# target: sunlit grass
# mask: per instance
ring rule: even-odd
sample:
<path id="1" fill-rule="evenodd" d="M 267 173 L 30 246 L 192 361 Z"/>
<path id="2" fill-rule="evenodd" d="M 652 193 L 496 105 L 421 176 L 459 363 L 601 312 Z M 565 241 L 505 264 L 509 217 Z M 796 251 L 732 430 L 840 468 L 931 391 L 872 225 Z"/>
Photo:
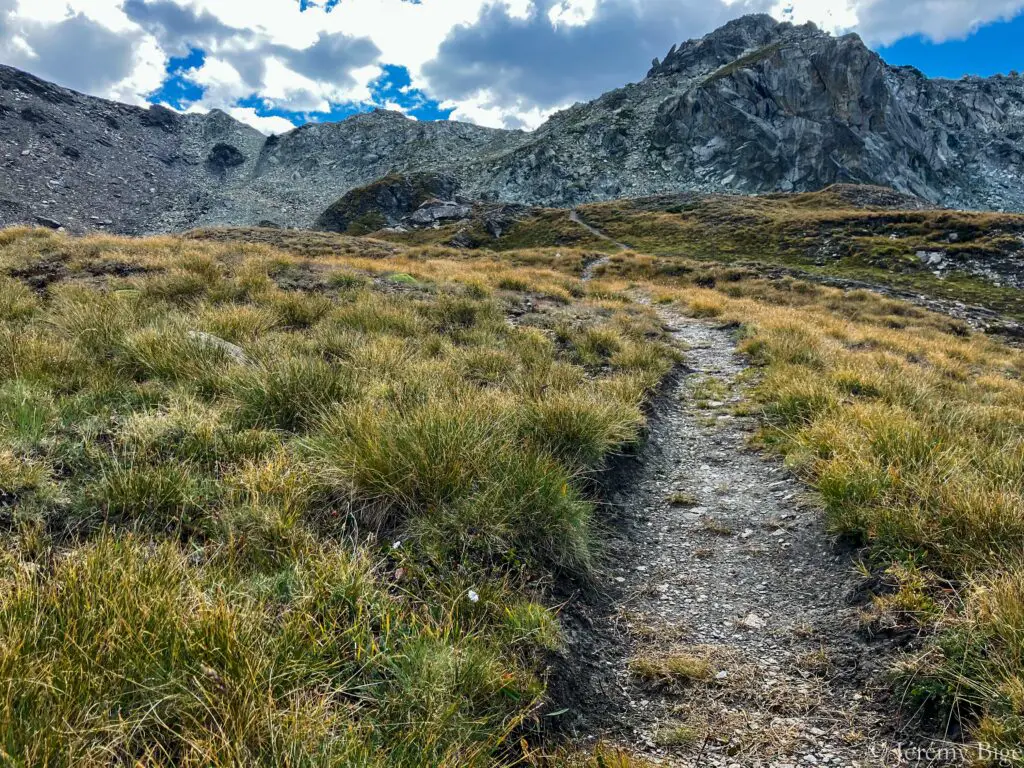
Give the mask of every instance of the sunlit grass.
<path id="1" fill-rule="evenodd" d="M 789 278 L 767 279 L 752 269 L 676 258 L 616 253 L 589 283 L 578 279 L 589 253 L 564 247 L 469 253 L 428 245 L 413 247 L 313 233 L 207 232 L 204 240 L 73 238 L 36 230 L 7 230 L 0 237 L 0 491 L 3 563 L 0 748 L 25 764 L 236 764 L 493 765 L 516 753 L 538 764 L 633 764 L 628 754 L 609 749 L 547 758 L 518 740 L 543 701 L 543 659 L 563 641 L 544 586 L 554 579 L 585 580 L 596 566 L 600 524 L 587 490 L 610 456 L 642 438 L 645 403 L 676 361 L 657 313 L 731 326 L 755 371 L 736 391 L 762 420 L 760 439 L 820 491 L 832 530 L 867 547 L 868 566 L 889 573 L 900 586 L 874 606 L 933 634 L 933 641 L 900 669 L 911 697 L 957 712 L 977 738 L 1010 746 L 1022 740 L 1024 485 L 1024 355 L 942 316 L 864 291 L 839 291 Z M 708 670 L 690 660 L 640 659 L 633 672 L 644 680 L 704 680 Z M 60 252 L 63 277 L 39 290 L 20 277 Z M 112 260 L 129 268 L 105 273 L 96 266 Z M 714 399 L 698 382 L 693 397 Z"/>
<path id="2" fill-rule="evenodd" d="M 674 362 L 646 309 L 589 301 L 566 286 L 576 262 L 554 254 L 522 254 L 522 285 L 506 282 L 517 268 L 440 249 L 420 252 L 339 239 L 314 262 L 263 245 L 174 239 L 72 238 L 20 229 L 0 233 L 0 269 L 27 274 L 60 249 L 63 278 L 35 291 L 13 277 L 0 279 L 0 539 L 0 634 L 0 749 L 19 765 L 495 765 L 519 749 L 511 736 L 526 726 L 544 701 L 543 659 L 563 641 L 542 585 L 555 576 L 586 581 L 595 567 L 594 509 L 582 479 L 642 433 L 642 403 Z M 522 289 L 546 305 L 512 316 Z M 115 259 L 123 269 L 104 272 L 95 266 Z M 329 241 L 313 237 L 306 245 L 325 249 Z"/>

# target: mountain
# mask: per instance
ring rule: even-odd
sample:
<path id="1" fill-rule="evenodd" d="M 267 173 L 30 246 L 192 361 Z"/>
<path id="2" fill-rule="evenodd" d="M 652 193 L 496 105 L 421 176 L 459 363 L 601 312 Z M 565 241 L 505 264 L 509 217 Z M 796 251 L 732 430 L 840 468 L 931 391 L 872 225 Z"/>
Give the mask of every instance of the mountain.
<path id="1" fill-rule="evenodd" d="M 158 106 L 142 109 L 81 95 L 0 66 L 0 224 L 33 221 L 78 231 L 97 227 L 129 233 L 170 231 L 202 225 L 273 223 L 309 227 L 344 193 L 393 173 L 442 171 L 457 181 L 462 195 L 473 199 L 560 206 L 625 197 L 690 191 L 748 193 L 815 190 L 836 182 L 884 185 L 944 207 L 1024 212 L 1024 78 L 1008 77 L 932 80 L 912 68 L 889 66 L 854 34 L 834 38 L 811 25 L 795 26 L 759 14 L 738 19 L 702 38 L 674 46 L 643 80 L 556 114 L 534 133 L 483 128 L 455 122 L 418 122 L 381 109 L 336 123 L 306 125 L 284 135 L 265 137 L 224 113 L 180 114 Z"/>

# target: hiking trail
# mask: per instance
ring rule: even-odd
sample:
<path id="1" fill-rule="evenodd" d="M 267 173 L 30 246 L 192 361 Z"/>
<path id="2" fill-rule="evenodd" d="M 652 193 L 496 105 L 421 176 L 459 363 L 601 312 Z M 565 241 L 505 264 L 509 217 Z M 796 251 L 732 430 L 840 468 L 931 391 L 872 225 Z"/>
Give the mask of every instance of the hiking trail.
<path id="1" fill-rule="evenodd" d="M 573 729 L 585 741 L 611 742 L 660 765 L 690 767 L 904 765 L 893 754 L 895 710 L 882 678 L 890 662 L 885 641 L 871 645 L 858 631 L 858 608 L 849 601 L 858 581 L 850 554 L 834 549 L 819 501 L 778 459 L 749 447 L 758 420 L 733 413 L 743 398 L 749 364 L 737 353 L 733 329 L 660 310 L 662 322 L 685 354 L 684 374 L 674 379 L 651 418 L 646 445 L 608 498 L 609 518 L 617 520 L 608 549 L 609 575 L 603 598 L 585 617 L 569 620 L 568 633 L 583 683 L 576 684 L 582 716 Z M 665 664 L 673 665 L 676 673 L 664 675 Z"/>

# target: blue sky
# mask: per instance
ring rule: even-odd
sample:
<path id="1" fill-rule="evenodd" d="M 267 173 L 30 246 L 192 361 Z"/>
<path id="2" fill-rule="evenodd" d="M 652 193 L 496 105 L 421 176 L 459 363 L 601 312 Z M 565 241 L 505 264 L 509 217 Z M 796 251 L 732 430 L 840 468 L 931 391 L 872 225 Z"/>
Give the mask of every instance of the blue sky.
<path id="1" fill-rule="evenodd" d="M 417 120 L 456 119 L 496 126 L 533 128 L 557 110 L 643 77 L 653 56 L 662 56 L 672 44 L 701 36 L 744 12 L 760 12 L 796 22 L 811 21 L 834 33 L 854 31 L 893 64 L 911 64 L 931 76 L 991 75 L 1024 68 L 1024 0 L 500 0 L 0 0 L 0 60 L 80 91 L 136 104 L 163 103 L 181 110 L 204 111 L 218 107 L 266 132 L 281 132 L 301 123 L 335 120 L 376 107 L 398 110 Z"/>
<path id="2" fill-rule="evenodd" d="M 968 74 L 985 77 L 997 74 L 1007 74 L 1012 71 L 1024 72 L 1024 15 L 1020 15 L 1012 20 L 985 25 L 965 39 L 935 43 L 919 35 L 907 37 L 887 46 L 876 46 L 877 50 L 885 60 L 894 65 L 913 65 L 930 77 L 958 78 Z"/>

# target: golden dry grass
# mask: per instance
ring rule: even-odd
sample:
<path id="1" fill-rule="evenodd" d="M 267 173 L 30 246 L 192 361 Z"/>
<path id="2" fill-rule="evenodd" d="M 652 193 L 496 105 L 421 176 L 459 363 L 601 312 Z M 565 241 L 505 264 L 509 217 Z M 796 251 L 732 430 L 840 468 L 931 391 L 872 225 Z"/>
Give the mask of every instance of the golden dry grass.
<path id="1" fill-rule="evenodd" d="M 889 569 L 900 588 L 876 607 L 935 634 L 925 653 L 906 661 L 901 677 L 913 697 L 954 710 L 981 739 L 1009 746 L 1022 741 L 1024 602 L 1024 355 L 945 317 L 863 291 L 842 292 L 789 278 L 767 279 L 756 270 L 637 254 L 616 254 L 591 283 L 578 279 L 590 253 L 562 248 L 473 253 L 277 231 L 209 233 L 189 239 L 68 238 L 34 229 L 0 232 L 0 500 L 4 506 L 1 624 L 9 643 L 1 658 L 0 747 L 24 764 L 251 764 L 488 765 L 517 753 L 539 764 L 630 765 L 628 753 L 611 750 L 543 757 L 528 746 L 509 746 L 542 705 L 542 655 L 560 641 L 542 586 L 549 578 L 579 577 L 593 567 L 593 510 L 581 481 L 643 430 L 642 403 L 673 363 L 655 311 L 632 300 L 646 294 L 664 311 L 736 326 L 757 373 L 750 403 L 763 417 L 762 439 L 821 491 L 833 530 L 868 545 L 871 568 Z M 241 356 L 195 332 L 239 345 Z"/>
<path id="2" fill-rule="evenodd" d="M 586 579 L 594 564 L 593 508 L 582 482 L 643 428 L 642 402 L 673 364 L 647 309 L 588 297 L 560 258 L 523 253 L 521 271 L 498 259 L 469 261 L 444 250 L 408 251 L 351 239 L 319 239 L 300 255 L 233 238 L 70 238 L 31 230 L 0 232 L 0 582 L 0 689 L 0 751 L 17 765 L 491 765 L 515 759 L 516 739 L 543 706 L 542 660 L 561 640 L 543 585 L 554 577 Z"/>

